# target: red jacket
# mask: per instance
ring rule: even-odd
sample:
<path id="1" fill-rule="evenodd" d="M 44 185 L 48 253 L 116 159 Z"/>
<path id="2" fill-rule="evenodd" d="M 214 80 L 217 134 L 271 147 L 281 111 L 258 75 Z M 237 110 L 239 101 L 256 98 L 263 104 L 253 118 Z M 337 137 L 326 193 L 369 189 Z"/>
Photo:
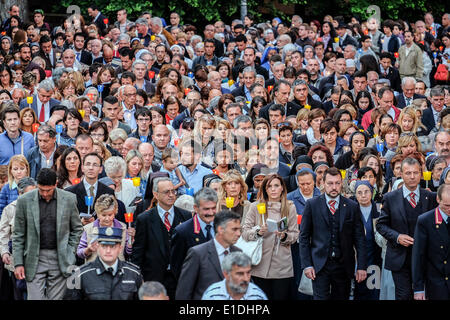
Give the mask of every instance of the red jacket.
<path id="1" fill-rule="evenodd" d="M 371 110 L 365 113 L 362 119 L 362 126 L 366 131 L 372 122 L 371 119 L 371 114 L 374 109 Z M 396 123 L 400 114 L 401 110 L 397 108 L 394 106 L 391 107 L 394 109 L 395 114 L 394 123 Z"/>

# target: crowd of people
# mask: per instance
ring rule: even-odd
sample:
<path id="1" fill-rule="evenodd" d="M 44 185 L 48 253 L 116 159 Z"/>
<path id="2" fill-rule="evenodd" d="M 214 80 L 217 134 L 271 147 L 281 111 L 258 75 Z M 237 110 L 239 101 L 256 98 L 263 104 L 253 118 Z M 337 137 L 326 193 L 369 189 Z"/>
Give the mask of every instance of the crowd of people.
<path id="1" fill-rule="evenodd" d="M 33 12 L 31 21 L 21 15 L 21 8 L 13 4 L 1 26 L 0 71 L 0 208 L 1 300 L 109 299 L 244 300 L 399 300 L 450 299 L 450 111 L 450 13 L 426 14 L 414 21 L 327 17 L 306 22 L 296 14 L 287 22 L 278 18 L 258 23 L 251 14 L 227 24 L 218 20 L 203 27 L 180 23 L 180 15 L 172 11 L 168 22 L 145 11 L 133 22 L 128 19 L 126 9 L 117 10 L 117 17 L 106 17 L 96 5 L 88 6 L 88 17 L 74 13 L 58 25 L 49 25 L 41 8 Z"/>

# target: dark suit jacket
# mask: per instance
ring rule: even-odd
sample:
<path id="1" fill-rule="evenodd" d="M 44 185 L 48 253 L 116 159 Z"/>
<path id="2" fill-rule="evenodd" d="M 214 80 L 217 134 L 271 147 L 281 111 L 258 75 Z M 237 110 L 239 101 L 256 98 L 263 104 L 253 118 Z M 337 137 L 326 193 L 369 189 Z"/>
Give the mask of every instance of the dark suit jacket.
<path id="1" fill-rule="evenodd" d="M 340 46 L 343 50 L 347 45 L 352 45 L 356 48 L 360 47 L 359 46 L 359 44 L 357 40 L 351 36 L 347 34 L 347 35 L 343 41 L 338 41 L 340 42 Z"/>
<path id="2" fill-rule="evenodd" d="M 397 101 L 397 103 L 396 107 L 402 109 L 405 107 L 406 107 L 406 102 L 403 94 L 401 93 L 396 97 Z M 418 94 L 415 93 L 412 98 L 413 100 L 416 99 L 426 99 L 426 97 L 422 95 Z M 412 104 L 412 101 L 411 102 Z"/>
<path id="3" fill-rule="evenodd" d="M 233 90 L 232 90 L 231 94 L 235 97 L 240 96 L 246 97 L 244 89 L 244 85 L 238 87 Z"/>
<path id="4" fill-rule="evenodd" d="M 423 214 L 418 218 L 414 235 L 414 243 L 412 251 L 412 269 L 413 287 L 414 291 L 425 291 L 428 300 L 448 300 L 450 296 L 450 281 L 448 277 L 450 273 L 450 263 L 448 263 L 450 256 L 450 239 L 445 221 L 440 217 L 440 213 L 435 210 L 431 210 Z"/>
<path id="5" fill-rule="evenodd" d="M 297 115 L 298 111 L 302 108 L 300 106 L 293 102 L 288 102 L 287 105 L 287 110 L 286 117 L 290 115 Z M 268 104 L 260 109 L 259 113 L 259 117 L 261 117 L 265 119 L 270 123 L 269 114 L 269 107 L 276 103 L 274 102 L 272 102 Z"/>
<path id="6" fill-rule="evenodd" d="M 79 183 L 66 188 L 65 190 L 70 192 L 76 194 L 77 200 L 77 207 L 79 212 L 82 213 L 86 213 L 88 212 L 88 208 L 85 203 L 85 196 L 87 196 L 86 190 L 84 186 L 83 181 Z M 106 194 L 115 195 L 114 190 L 100 182 L 98 182 L 97 192 L 92 206 L 91 209 L 91 215 L 96 204 L 95 203 L 99 197 L 103 194 Z"/>
<path id="7" fill-rule="evenodd" d="M 322 269 L 328 258 L 331 239 L 331 227 L 329 223 L 329 215 L 331 214 L 327 206 L 325 195 L 308 200 L 304 209 L 300 229 L 300 253 L 302 265 L 302 269 L 313 266 L 316 274 Z M 355 254 L 357 258 L 357 264 L 358 270 L 367 270 L 366 249 L 364 235 L 364 229 L 358 204 L 353 201 L 341 196 L 339 202 L 340 217 L 339 226 L 340 247 L 342 254 L 341 260 L 347 273 L 348 277 L 353 278 L 355 270 Z"/>
<path id="8" fill-rule="evenodd" d="M 391 85 L 391 88 L 394 90 L 398 92 L 402 92 L 401 85 L 401 80 L 400 75 L 398 69 L 394 68 L 395 67 L 390 67 L 385 77 L 382 73 L 380 76 L 381 78 L 385 78 L 389 80 Z"/>
<path id="9" fill-rule="evenodd" d="M 427 132 L 425 133 L 429 134 L 430 132 L 436 125 L 431 107 L 424 110 L 422 116 L 422 122 L 425 126 L 427 128 Z"/>
<path id="10" fill-rule="evenodd" d="M 93 61 L 92 60 L 92 54 L 89 52 L 85 50 L 82 50 L 81 53 L 80 60 L 79 62 L 87 65 L 91 65 Z"/>
<path id="11" fill-rule="evenodd" d="M 212 284 L 220 281 L 224 279 L 219 259 L 216 248 L 215 249 L 214 238 L 212 240 L 189 249 L 183 265 L 176 292 L 176 300 L 200 300 L 205 290 Z M 232 252 L 242 250 L 232 245 L 229 250 Z"/>
<path id="12" fill-rule="evenodd" d="M 195 220 L 199 219 L 197 215 L 192 218 L 184 222 L 176 227 L 172 236 L 171 249 L 171 268 L 175 275 L 178 280 L 182 269 L 183 263 L 189 249 L 190 248 L 195 246 L 206 242 L 207 240 L 203 232 L 200 227 L 199 223 Z"/>
<path id="13" fill-rule="evenodd" d="M 136 222 L 136 232 L 131 261 L 140 267 L 145 281 L 158 281 L 165 285 L 168 277 L 173 277 L 173 273 L 168 269 L 170 262 L 170 241 L 169 234 L 165 229 L 165 227 L 159 215 L 156 206 L 148 211 L 144 212 L 137 217 Z M 191 213 L 180 208 L 174 207 L 175 216 L 171 228 L 171 232 L 178 225 L 192 217 Z"/>
<path id="14" fill-rule="evenodd" d="M 387 241 L 387 247 L 385 259 L 385 268 L 392 271 L 398 271 L 404 266 L 408 248 L 397 243 L 397 239 L 400 234 L 407 234 L 412 237 L 415 235 L 409 234 L 408 229 L 407 219 L 404 206 L 403 192 L 402 188 L 393 191 L 388 193 L 383 196 L 382 207 L 381 213 L 376 225 L 377 230 Z M 428 191 L 424 189 L 420 189 L 420 196 L 419 203 L 422 202 L 422 213 L 437 207 L 436 194 Z"/>
<path id="15" fill-rule="evenodd" d="M 37 110 L 37 96 L 35 93 L 33 96 L 33 102 L 31 105 L 31 107 L 35 112 L 39 120 L 39 114 L 40 110 Z M 26 98 L 24 99 L 22 99 L 19 104 L 21 110 L 29 106 L 27 102 Z M 60 104 L 60 101 L 55 99 L 51 98 L 49 102 L 50 109 L 55 105 Z"/>
<path id="16" fill-rule="evenodd" d="M 46 61 L 46 70 L 52 70 L 52 68 L 54 68 L 58 59 L 57 60 L 56 54 L 59 53 L 60 53 L 62 57 L 62 50 L 56 48 L 52 48 L 53 52 L 53 56 L 49 55 L 48 59 L 46 55 L 42 50 L 40 51 L 39 51 L 38 55 Z"/>
<path id="17" fill-rule="evenodd" d="M 327 101 L 323 103 L 322 104 L 322 108 L 325 112 L 327 114 L 334 108 L 333 105 L 332 101 L 330 100 L 328 101 Z"/>
<path id="18" fill-rule="evenodd" d="M 106 28 L 106 24 L 104 23 L 104 19 L 108 18 L 107 17 L 101 13 L 100 13 L 99 17 L 94 21 L 93 22 L 98 28 L 101 32 L 102 36 L 105 32 Z"/>

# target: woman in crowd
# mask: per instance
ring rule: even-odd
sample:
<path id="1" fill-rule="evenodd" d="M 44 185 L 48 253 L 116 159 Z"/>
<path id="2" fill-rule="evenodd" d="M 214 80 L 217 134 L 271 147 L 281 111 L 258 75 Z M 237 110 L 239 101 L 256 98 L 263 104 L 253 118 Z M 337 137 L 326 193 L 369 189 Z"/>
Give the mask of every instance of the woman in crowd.
<path id="1" fill-rule="evenodd" d="M 30 170 L 29 163 L 23 155 L 15 155 L 11 157 L 8 166 L 8 182 L 2 188 L 0 192 L 0 216 L 4 208 L 10 203 L 17 199 L 19 194 L 18 193 L 17 184 L 19 180 L 30 175 Z"/>
<path id="2" fill-rule="evenodd" d="M 116 198 L 124 203 L 126 208 L 126 212 L 135 212 L 136 206 L 131 206 L 133 200 L 141 194 L 139 188 L 134 186 L 132 181 L 125 178 L 127 167 L 125 160 L 120 157 L 114 156 L 106 160 L 104 166 L 105 171 L 107 176 L 112 179 L 116 186 L 115 190 L 115 194 Z"/>
<path id="3" fill-rule="evenodd" d="M 193 133 L 194 133 L 194 139 L 201 143 L 202 149 L 202 156 L 201 160 L 209 166 L 213 166 L 214 160 L 214 147 L 215 149 L 214 140 L 214 136 L 213 134 L 215 130 L 216 126 L 216 122 L 213 117 L 214 116 L 208 115 L 202 115 L 196 122 Z"/>
<path id="4" fill-rule="evenodd" d="M 183 108 L 180 101 L 177 97 L 173 96 L 169 96 L 164 102 L 164 108 L 166 124 L 167 124 L 171 125 L 173 120 L 177 117 L 179 113 L 183 111 Z"/>
<path id="5" fill-rule="evenodd" d="M 286 300 L 290 298 L 292 290 L 294 272 L 291 251 L 291 245 L 297 241 L 299 232 L 297 222 L 297 215 L 295 206 L 292 202 L 287 200 L 287 192 L 286 187 L 280 175 L 276 174 L 271 174 L 264 179 L 258 194 L 257 201 L 251 204 L 242 227 L 242 236 L 244 240 L 249 241 L 255 240 L 259 237 L 263 237 L 262 252 L 262 257 L 260 262 L 257 266 L 253 266 L 251 271 L 253 280 L 266 294 L 269 300 Z M 268 232 L 267 222 L 268 218 L 277 221 L 284 219 L 284 227 L 283 231 Z M 259 213 L 256 205 L 262 205 L 266 208 L 263 213 Z"/>
<path id="6" fill-rule="evenodd" d="M 325 119 L 326 113 L 321 109 L 313 109 L 309 114 L 308 120 L 308 124 L 309 128 L 307 129 L 306 134 L 296 138 L 295 142 L 299 142 L 304 144 L 308 147 L 310 147 L 314 144 L 321 141 L 322 135 L 320 129 L 322 121 Z"/>
<path id="7" fill-rule="evenodd" d="M 250 110 L 249 115 L 252 119 L 253 122 L 259 118 L 259 112 L 263 106 L 267 105 L 267 101 L 262 97 L 261 96 L 257 96 L 253 98 L 250 104 Z"/>
<path id="8" fill-rule="evenodd" d="M 414 107 L 406 107 L 402 109 L 397 122 L 400 126 L 402 130 L 402 133 L 411 133 L 417 136 L 421 136 L 426 134 L 427 129 L 423 125 L 417 115 L 416 111 Z"/>
<path id="9" fill-rule="evenodd" d="M 70 108 L 66 113 L 64 117 L 65 130 L 61 134 L 60 144 L 64 144 L 70 146 L 75 146 L 75 141 L 77 136 L 86 132 L 86 130 L 80 126 L 83 121 L 81 115 L 78 110 L 74 108 Z"/>
<path id="10" fill-rule="evenodd" d="M 33 109 L 29 107 L 26 107 L 20 111 L 20 129 L 26 132 L 34 134 L 33 133 L 32 127 L 34 123 L 39 123 L 37 116 Z"/>
<path id="11" fill-rule="evenodd" d="M 223 118 L 226 117 L 225 112 L 226 108 L 230 103 L 234 103 L 235 101 L 235 97 L 231 94 L 222 94 L 220 98 L 217 105 L 217 110 L 219 114 L 219 116 Z"/>
<path id="12" fill-rule="evenodd" d="M 324 144 L 330 151 L 335 161 L 342 155 L 344 154 L 344 146 L 348 145 L 348 143 L 340 137 L 338 135 L 338 127 L 337 123 L 333 120 L 327 117 L 320 125 L 320 131 Z"/>
<path id="13" fill-rule="evenodd" d="M 369 92 L 364 90 L 359 92 L 358 93 L 355 100 L 355 104 L 358 109 L 358 116 L 356 120 L 360 123 L 361 123 L 362 118 L 366 112 L 371 110 L 374 109 L 374 106 L 371 95 Z"/>
<path id="14" fill-rule="evenodd" d="M 125 159 L 127 166 L 127 172 L 126 177 L 127 179 L 140 178 L 140 186 L 139 184 L 140 193 L 143 194 L 145 193 L 146 181 L 147 180 L 143 178 L 141 174 L 142 169 L 144 166 L 144 160 L 140 152 L 137 150 L 132 149 L 128 152 L 126 157 Z"/>
<path id="15" fill-rule="evenodd" d="M 231 209 L 232 210 L 237 213 L 241 216 L 241 220 L 244 221 L 246 215 L 249 209 L 250 203 L 247 199 L 247 186 L 244 181 L 244 180 L 240 174 L 237 170 L 231 170 L 222 176 L 222 180 L 220 184 L 218 195 L 217 212 L 221 210 L 228 210 L 226 199 L 230 197 L 233 198 L 233 205 Z"/>
<path id="16" fill-rule="evenodd" d="M 327 162 L 328 166 L 330 167 L 334 166 L 334 162 L 333 157 L 330 151 L 324 144 L 319 142 L 319 143 L 314 144 L 309 150 L 308 154 L 307 154 L 311 159 L 313 163 L 314 164 L 318 162 L 324 161 Z"/>
<path id="17" fill-rule="evenodd" d="M 109 134 L 109 138 L 110 142 L 109 144 L 111 148 L 115 150 L 118 154 L 119 155 L 121 154 L 122 148 L 125 141 L 128 137 L 126 133 L 123 129 L 119 128 L 117 128 L 112 130 Z"/>
<path id="18" fill-rule="evenodd" d="M 73 147 L 68 147 L 62 154 L 60 158 L 59 164 L 60 164 L 57 172 L 58 178 L 57 187 L 63 189 L 80 182 L 82 175 L 82 162 L 81 157 L 78 151 Z"/>
<path id="19" fill-rule="evenodd" d="M 355 161 L 357 157 L 360 150 L 367 146 L 368 141 L 368 137 L 365 132 L 355 131 L 350 137 L 349 139 L 350 151 L 345 153 L 337 159 L 335 166 L 339 169 L 346 169 L 350 168 Z"/>
<path id="20" fill-rule="evenodd" d="M 95 204 L 95 211 L 97 215 L 97 219 L 94 221 L 84 226 L 84 230 L 77 248 L 77 256 L 82 259 L 84 259 L 86 263 L 94 261 L 97 257 L 98 242 L 92 241 L 96 234 L 95 229 L 102 227 L 110 227 L 122 229 L 121 245 L 124 249 L 119 254 L 119 259 L 125 262 L 125 258 L 130 256 L 132 251 L 132 244 L 134 241 L 135 230 L 132 228 L 127 228 L 126 224 L 120 221 L 115 218 L 118 212 L 118 203 L 114 195 L 104 194 L 99 196 Z"/>
<path id="21" fill-rule="evenodd" d="M 437 192 L 437 190 L 440 184 L 440 178 L 442 174 L 442 173 L 447 166 L 446 156 L 430 156 L 430 157 L 426 162 L 428 171 L 431 171 L 432 175 L 431 174 L 431 179 L 428 183 L 424 180 L 422 180 L 420 184 L 422 188 L 428 188 L 433 192 Z"/>

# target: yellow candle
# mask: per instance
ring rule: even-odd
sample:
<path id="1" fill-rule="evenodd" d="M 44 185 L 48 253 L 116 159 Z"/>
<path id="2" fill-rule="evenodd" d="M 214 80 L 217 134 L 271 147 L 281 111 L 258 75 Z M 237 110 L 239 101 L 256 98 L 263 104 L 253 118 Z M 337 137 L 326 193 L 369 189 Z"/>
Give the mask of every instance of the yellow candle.
<path id="1" fill-rule="evenodd" d="M 33 102 L 33 96 L 30 96 L 26 98 L 27 100 L 27 104 L 32 104 Z"/>
<path id="2" fill-rule="evenodd" d="M 345 179 L 346 175 L 346 170 L 342 169 L 340 171 L 342 178 L 343 179 Z"/>
<path id="3" fill-rule="evenodd" d="M 153 34 L 151 37 L 151 41 L 154 41 L 155 40 L 155 36 Z"/>
<path id="4" fill-rule="evenodd" d="M 257 206 L 258 213 L 262 215 L 266 213 L 266 204 L 264 203 L 258 203 Z"/>
<path id="5" fill-rule="evenodd" d="M 228 80 L 229 87 L 230 86 L 234 84 L 234 81 L 230 79 L 231 80 Z"/>
<path id="6" fill-rule="evenodd" d="M 81 110 L 83 109 L 79 110 L 78 110 L 82 118 L 84 118 L 85 114 L 85 110 Z"/>
<path id="7" fill-rule="evenodd" d="M 304 108 L 308 110 L 311 110 L 311 106 L 309 104 L 305 104 L 307 105 L 304 105 Z"/>
<path id="8" fill-rule="evenodd" d="M 334 40 L 337 44 L 339 41 L 339 37 L 335 37 Z"/>
<path id="9" fill-rule="evenodd" d="M 230 209 L 233 208 L 234 204 L 234 197 L 226 197 L 226 207 Z"/>
<path id="10" fill-rule="evenodd" d="M 423 177 L 425 181 L 429 181 L 431 180 L 432 172 L 430 171 L 424 171 L 423 173 Z"/>
<path id="11" fill-rule="evenodd" d="M 137 187 L 140 186 L 140 177 L 134 177 L 133 179 L 132 177 L 133 186 Z"/>

